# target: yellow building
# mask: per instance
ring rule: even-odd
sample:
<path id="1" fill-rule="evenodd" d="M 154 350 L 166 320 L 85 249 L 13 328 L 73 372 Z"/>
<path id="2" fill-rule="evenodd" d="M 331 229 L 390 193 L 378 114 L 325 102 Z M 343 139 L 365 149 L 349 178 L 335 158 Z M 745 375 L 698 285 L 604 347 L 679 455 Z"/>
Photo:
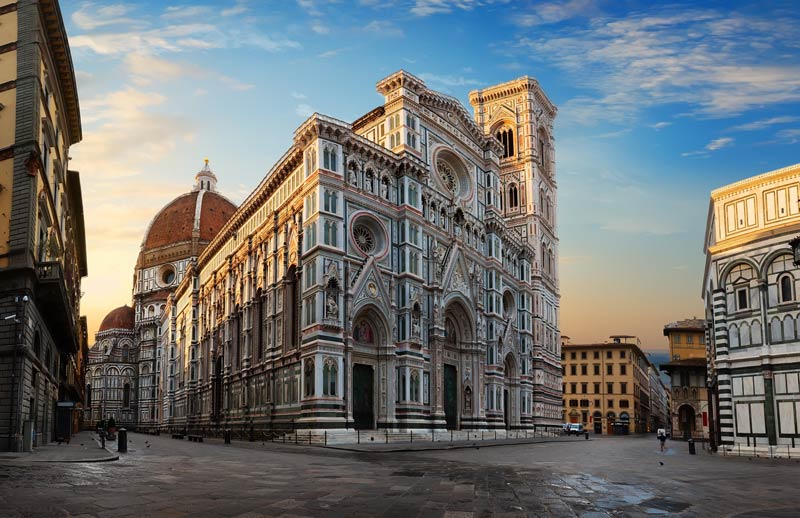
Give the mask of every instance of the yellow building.
<path id="1" fill-rule="evenodd" d="M 76 84 L 63 20 L 56 0 L 0 0 L 0 315 L 0 336 L 8 339 L 0 340 L 0 394 L 11 402 L 0 415 L 0 450 L 25 450 L 59 437 L 67 438 L 79 424 L 84 393 L 84 370 L 86 354 L 85 319 L 80 317 L 81 278 L 87 274 L 81 189 L 79 174 L 68 169 L 69 147 L 81 140 L 81 125 Z"/>
<path id="2" fill-rule="evenodd" d="M 706 385 L 706 355 L 705 320 L 692 318 L 675 322 L 665 325 L 663 333 L 668 338 L 671 362 L 661 365 L 661 370 L 670 375 L 672 389 L 671 408 L 672 434 L 675 438 L 689 438 L 704 439 L 709 437 L 709 428 L 708 395 Z"/>
<path id="3" fill-rule="evenodd" d="M 564 422 L 582 423 L 584 427 L 597 433 L 608 434 L 641 433 L 646 431 L 650 412 L 650 382 L 647 369 L 651 364 L 642 350 L 638 337 L 624 335 L 613 335 L 608 342 L 587 344 L 571 344 L 566 340 L 562 344 L 563 391 L 564 397 Z"/>
<path id="4" fill-rule="evenodd" d="M 693 318 L 675 322 L 668 324 L 664 327 L 664 336 L 668 337 L 670 356 L 670 360 L 684 360 L 694 358 L 702 358 L 705 362 L 706 356 L 705 327 L 705 320 Z"/>

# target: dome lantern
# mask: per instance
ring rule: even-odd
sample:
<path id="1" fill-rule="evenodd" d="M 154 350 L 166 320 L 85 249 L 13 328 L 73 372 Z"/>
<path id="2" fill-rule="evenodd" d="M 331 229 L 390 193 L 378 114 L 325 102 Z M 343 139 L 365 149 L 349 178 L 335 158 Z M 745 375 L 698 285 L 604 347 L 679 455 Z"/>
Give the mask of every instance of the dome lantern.
<path id="1" fill-rule="evenodd" d="M 193 187 L 193 191 L 198 191 L 207 190 L 212 192 L 216 192 L 217 179 L 213 172 L 210 170 L 209 163 L 209 159 L 205 157 L 203 168 L 195 175 L 195 183 Z"/>

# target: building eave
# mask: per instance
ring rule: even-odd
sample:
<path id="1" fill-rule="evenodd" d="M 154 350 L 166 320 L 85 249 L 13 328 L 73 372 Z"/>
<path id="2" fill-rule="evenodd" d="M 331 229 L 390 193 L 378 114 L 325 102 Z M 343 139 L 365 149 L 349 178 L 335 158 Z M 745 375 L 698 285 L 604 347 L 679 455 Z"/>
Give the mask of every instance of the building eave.
<path id="1" fill-rule="evenodd" d="M 65 104 L 66 117 L 68 124 L 67 133 L 69 146 L 82 141 L 82 130 L 77 86 L 71 54 L 66 31 L 58 0 L 40 0 L 39 5 L 44 22 L 49 46 L 52 52 L 57 70 L 57 76 L 60 87 L 60 91 Z"/>

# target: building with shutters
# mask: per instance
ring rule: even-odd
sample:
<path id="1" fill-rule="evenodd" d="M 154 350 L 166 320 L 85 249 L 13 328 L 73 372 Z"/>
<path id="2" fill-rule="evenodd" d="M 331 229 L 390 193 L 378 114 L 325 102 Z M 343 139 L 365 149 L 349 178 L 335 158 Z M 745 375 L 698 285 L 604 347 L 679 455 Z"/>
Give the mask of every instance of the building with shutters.
<path id="1" fill-rule="evenodd" d="M 598 434 L 623 434 L 647 432 L 665 420 L 657 411 L 653 416 L 653 409 L 666 408 L 666 392 L 659 389 L 651 390 L 651 373 L 656 371 L 644 352 L 637 337 L 628 335 L 612 335 L 605 343 L 573 344 L 566 340 L 562 346 L 561 355 L 563 370 L 563 403 L 564 407 L 563 422 L 568 423 L 582 423 L 586 429 Z M 651 393 L 664 399 L 651 403 Z"/>
<path id="2" fill-rule="evenodd" d="M 74 72 L 64 23 L 56 0 L 0 1 L 0 451 L 21 451 L 58 439 L 68 440 L 80 425 L 84 395 L 84 375 L 87 352 L 86 319 L 80 315 L 81 280 L 88 274 L 80 174 L 69 169 L 69 149 L 82 140 L 81 120 Z"/>

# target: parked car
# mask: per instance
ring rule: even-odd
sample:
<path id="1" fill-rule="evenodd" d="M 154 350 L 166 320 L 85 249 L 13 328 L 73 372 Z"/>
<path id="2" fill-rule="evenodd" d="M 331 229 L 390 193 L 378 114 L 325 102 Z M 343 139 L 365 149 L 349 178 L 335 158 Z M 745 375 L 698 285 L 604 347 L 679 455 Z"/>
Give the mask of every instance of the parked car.
<path id="1" fill-rule="evenodd" d="M 567 433 L 569 435 L 581 435 L 585 433 L 585 431 L 583 425 L 579 423 L 571 423 L 568 428 Z"/>

